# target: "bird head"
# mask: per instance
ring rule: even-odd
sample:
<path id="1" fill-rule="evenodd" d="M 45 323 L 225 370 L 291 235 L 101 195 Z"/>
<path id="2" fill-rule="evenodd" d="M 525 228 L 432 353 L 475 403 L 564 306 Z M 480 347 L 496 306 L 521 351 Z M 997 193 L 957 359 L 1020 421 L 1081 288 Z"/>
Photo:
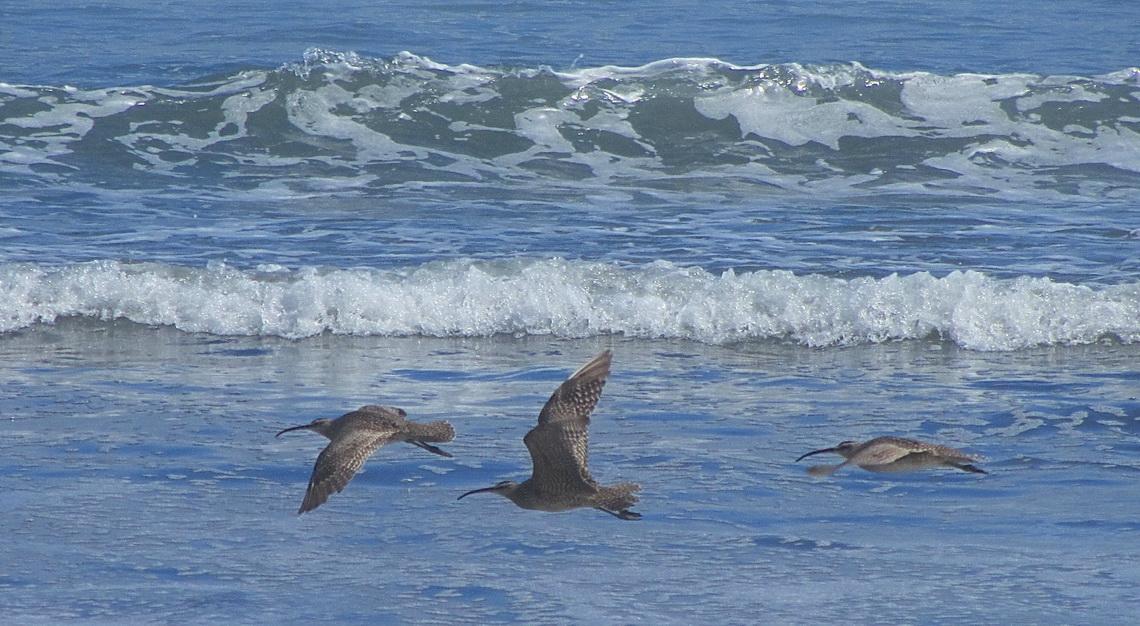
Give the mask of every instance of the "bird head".
<path id="1" fill-rule="evenodd" d="M 858 442 L 852 441 L 845 441 L 831 448 L 822 449 L 810 452 L 803 455 L 795 460 L 798 462 L 807 457 L 819 454 L 828 453 L 835 453 L 846 457 L 859 445 Z"/>

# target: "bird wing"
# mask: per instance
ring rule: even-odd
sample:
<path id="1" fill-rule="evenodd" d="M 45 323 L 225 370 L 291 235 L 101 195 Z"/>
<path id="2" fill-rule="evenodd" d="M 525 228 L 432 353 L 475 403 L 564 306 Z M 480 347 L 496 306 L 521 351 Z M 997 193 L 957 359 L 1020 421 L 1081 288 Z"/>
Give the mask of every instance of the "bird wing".
<path id="1" fill-rule="evenodd" d="M 929 446 L 924 450 L 929 452 L 933 455 L 947 461 L 959 462 L 966 463 L 980 461 L 979 458 L 954 448 L 938 444 L 926 444 Z"/>
<path id="2" fill-rule="evenodd" d="M 866 447 L 849 460 L 858 465 L 886 465 L 913 454 L 922 455 L 928 455 L 929 453 L 887 442 Z"/>
<path id="3" fill-rule="evenodd" d="M 537 426 L 523 438 L 532 458 L 532 481 L 544 485 L 568 487 L 582 485 L 589 487 L 598 486 L 588 470 L 588 432 L 585 425 L 566 422 L 557 422 Z"/>
<path id="4" fill-rule="evenodd" d="M 550 423 L 567 421 L 588 424 L 590 414 L 594 409 L 600 398 L 606 379 L 610 373 L 612 354 L 610 350 L 605 350 L 573 374 L 555 390 L 539 414 L 538 422 L 540 426 Z"/>
<path id="5" fill-rule="evenodd" d="M 319 455 L 315 463 L 306 493 L 298 514 L 306 512 L 316 508 L 328 500 L 331 494 L 341 492 L 369 457 L 388 440 L 386 434 L 362 430 L 348 433 L 331 442 Z"/>
<path id="6" fill-rule="evenodd" d="M 366 425 L 372 428 L 394 428 L 406 422 L 407 412 L 397 407 L 370 405 L 366 405 L 339 418 L 340 419 Z"/>
<path id="7" fill-rule="evenodd" d="M 875 463 L 889 462 L 913 455 L 913 459 L 907 460 L 930 459 L 940 459 L 966 463 L 980 460 L 957 449 L 946 446 L 908 438 L 885 436 L 868 442 L 867 451 L 872 451 L 889 460 L 883 461 L 875 460 Z"/>
<path id="8" fill-rule="evenodd" d="M 581 482 L 591 486 L 597 486 L 588 469 L 588 437 L 589 417 L 597 404 L 610 371 L 612 352 L 605 350 L 573 374 L 555 390 L 539 414 L 538 425 L 523 438 L 532 458 L 533 466 L 532 478 L 535 482 L 569 484 Z"/>

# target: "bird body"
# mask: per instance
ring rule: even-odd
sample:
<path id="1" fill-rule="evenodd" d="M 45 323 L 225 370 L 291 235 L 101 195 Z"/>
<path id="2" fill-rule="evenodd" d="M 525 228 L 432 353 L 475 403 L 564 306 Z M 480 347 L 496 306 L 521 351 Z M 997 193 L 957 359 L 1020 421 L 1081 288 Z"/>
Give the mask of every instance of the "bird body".
<path id="1" fill-rule="evenodd" d="M 806 471 L 813 476 L 827 476 L 842 467 L 851 464 L 872 472 L 890 473 L 912 471 L 942 466 L 955 468 L 963 471 L 983 474 L 988 473 L 971 464 L 978 459 L 957 449 L 907 438 L 886 436 L 875 438 L 865 442 L 845 441 L 832 448 L 813 451 L 798 457 L 797 462 L 814 454 L 833 453 L 843 456 L 846 460 L 841 464 L 813 466 Z"/>
<path id="2" fill-rule="evenodd" d="M 639 520 L 640 514 L 627 510 L 638 502 L 639 486 L 633 483 L 623 483 L 612 486 L 602 486 L 591 476 L 588 466 L 588 435 L 589 417 L 600 398 L 612 361 L 612 353 L 607 349 L 572 375 L 556 389 L 539 414 L 537 426 L 527 433 L 523 440 L 532 458 L 532 476 L 523 482 L 503 481 L 491 487 L 471 491 L 459 497 L 483 492 L 496 493 L 510 500 L 521 508 L 551 512 L 560 512 L 580 508 L 595 508 L 625 520 Z"/>
<path id="3" fill-rule="evenodd" d="M 298 515 L 321 506 L 334 493 L 339 493 L 374 452 L 382 446 L 394 442 L 407 442 L 439 455 L 453 456 L 426 442 L 446 443 L 453 440 L 455 431 L 446 421 L 422 423 L 408 421 L 404 410 L 395 407 L 368 405 L 335 419 L 319 418 L 308 424 L 282 430 L 277 435 L 296 430 L 311 430 L 328 438 L 330 442 L 318 456 Z"/>

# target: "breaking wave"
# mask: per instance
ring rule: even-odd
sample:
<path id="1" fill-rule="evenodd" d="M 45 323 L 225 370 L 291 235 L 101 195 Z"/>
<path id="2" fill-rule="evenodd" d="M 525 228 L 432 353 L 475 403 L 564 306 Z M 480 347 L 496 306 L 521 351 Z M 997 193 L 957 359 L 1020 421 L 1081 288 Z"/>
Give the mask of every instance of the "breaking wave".
<path id="1" fill-rule="evenodd" d="M 382 59 L 312 49 L 302 62 L 274 70 L 250 70 L 169 89 L 145 86 L 105 89 L 0 84 L 0 172 L 54 183 L 69 182 L 93 187 L 174 189 L 185 183 L 222 193 L 259 191 L 276 195 L 368 193 L 378 189 L 456 184 L 615 186 L 650 189 L 952 194 L 990 197 L 1057 196 L 1134 197 L 1140 183 L 1140 70 L 1126 70 L 1098 77 L 905 73 L 886 73 L 855 64 L 822 66 L 787 64 L 740 67 L 713 59 L 671 58 L 640 67 L 599 67 L 567 71 L 446 65 L 407 53 Z"/>
<path id="2" fill-rule="evenodd" d="M 764 340 L 790 340 L 814 347 L 929 338 L 948 340 L 971 350 L 1012 350 L 1041 345 L 1089 343 L 1110 337 L 1125 342 L 1140 341 L 1140 283 L 1095 288 L 1037 278 L 996 279 L 977 272 L 954 272 L 940 278 L 927 273 L 848 280 L 780 271 L 710 273 L 661 261 L 638 267 L 576 261 L 522 259 L 506 261 L 449 261 L 398 270 L 356 269 L 287 269 L 273 265 L 244 271 L 220 264 L 194 268 L 158 263 L 90 262 L 54 268 L 23 264 L 0 265 L 0 333 L 72 316 L 131 320 L 142 324 L 170 325 L 185 331 L 229 335 L 270 335 L 298 339 L 324 333 L 397 336 L 473 336 L 537 334 L 573 337 L 612 334 L 651 338 L 676 338 L 718 344 Z"/>

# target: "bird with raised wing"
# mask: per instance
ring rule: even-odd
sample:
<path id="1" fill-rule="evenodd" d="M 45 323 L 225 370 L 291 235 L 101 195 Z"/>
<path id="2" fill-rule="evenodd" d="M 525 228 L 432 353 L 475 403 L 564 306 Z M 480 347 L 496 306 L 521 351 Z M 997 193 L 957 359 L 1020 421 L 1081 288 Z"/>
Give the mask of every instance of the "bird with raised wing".
<path id="1" fill-rule="evenodd" d="M 538 425 L 525 435 L 524 442 L 532 459 L 532 476 L 523 482 L 503 481 L 493 486 L 464 493 L 459 499 L 477 493 L 495 493 L 508 499 L 521 508 L 551 512 L 560 512 L 580 508 L 594 508 L 624 520 L 638 520 L 641 515 L 628 509 L 640 500 L 634 493 L 641 490 L 637 484 L 627 482 L 612 486 L 602 486 L 591 476 L 588 466 L 588 431 L 590 416 L 599 400 L 610 370 L 612 352 L 606 349 L 563 382 L 545 404 L 538 417 Z"/>

